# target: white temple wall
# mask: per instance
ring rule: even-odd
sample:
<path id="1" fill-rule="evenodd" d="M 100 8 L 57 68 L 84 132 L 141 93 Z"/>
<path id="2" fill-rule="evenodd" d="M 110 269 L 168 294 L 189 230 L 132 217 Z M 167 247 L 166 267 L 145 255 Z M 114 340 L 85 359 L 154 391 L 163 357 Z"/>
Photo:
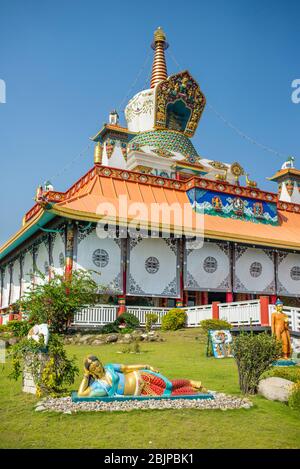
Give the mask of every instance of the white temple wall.
<path id="1" fill-rule="evenodd" d="M 19 258 L 14 261 L 12 268 L 12 273 L 11 290 L 10 303 L 13 303 L 20 299 L 20 281 L 21 273 L 20 260 Z"/>
<path id="2" fill-rule="evenodd" d="M 129 131 L 136 132 L 142 132 L 154 129 L 155 113 L 155 89 L 147 89 L 149 90 L 144 90 L 138 93 L 131 99 L 126 107 L 125 111 L 125 115 Z"/>
<path id="3" fill-rule="evenodd" d="M 8 307 L 9 305 L 10 288 L 11 278 L 9 265 L 6 265 L 4 271 L 3 279 L 2 294 L 2 302 L 1 307 L 4 308 Z"/>
<path id="4" fill-rule="evenodd" d="M 64 231 L 60 233 L 58 232 L 53 236 L 52 241 L 52 264 L 51 268 L 55 273 L 59 275 L 63 275 L 65 270 L 65 259 L 66 255 L 65 248 L 65 235 Z"/>
<path id="5" fill-rule="evenodd" d="M 279 295 L 290 296 L 300 296 L 300 254 L 294 253 L 284 252 L 280 251 L 277 255 L 276 271 L 277 283 L 277 291 Z"/>
<path id="6" fill-rule="evenodd" d="M 228 243 L 212 242 L 205 241 L 200 249 L 189 249 L 187 245 L 185 246 L 184 259 L 184 286 L 185 290 L 200 291 L 231 291 L 231 270 L 230 247 Z"/>
<path id="7" fill-rule="evenodd" d="M 22 271 L 22 278 L 21 283 L 22 285 L 21 290 L 21 294 L 22 294 L 29 290 L 30 287 L 32 283 L 33 265 L 33 257 L 32 252 L 28 250 L 24 255 Z"/>
<path id="8" fill-rule="evenodd" d="M 234 251 L 234 275 L 233 288 L 234 292 L 244 293 L 267 294 L 276 294 L 275 277 L 275 267 L 274 250 L 255 248 L 236 245 Z"/>
<path id="9" fill-rule="evenodd" d="M 112 154 L 110 155 L 108 154 L 107 147 L 108 143 L 106 141 L 103 146 L 102 163 L 105 166 L 109 166 L 115 168 L 122 169 L 126 169 L 126 161 L 123 155 L 121 148 L 121 142 L 117 139 L 116 142 L 113 148 Z"/>
<path id="10" fill-rule="evenodd" d="M 127 257 L 127 295 L 142 296 L 148 296 L 171 297 L 178 298 L 180 295 L 180 290 L 179 281 L 180 271 L 178 247 L 178 241 L 174 240 L 157 238 L 137 238 L 139 239 L 130 238 L 128 242 Z"/>
<path id="11" fill-rule="evenodd" d="M 91 270 L 93 279 L 99 286 L 99 291 L 106 291 L 109 293 L 119 294 L 123 293 L 123 277 L 122 273 L 123 269 L 123 250 L 121 240 L 115 240 L 111 238 L 102 239 L 98 237 L 95 228 L 90 229 L 92 230 L 79 232 L 77 238 L 77 244 L 76 263 L 74 263 L 74 267 L 78 269 Z M 102 288 L 104 286 L 106 290 Z"/>
<path id="12" fill-rule="evenodd" d="M 48 280 L 49 270 L 49 249 L 48 240 L 49 239 L 45 238 L 38 244 L 35 256 L 35 259 L 36 271 L 41 273 L 41 274 L 45 275 L 45 280 L 41 279 L 38 275 L 35 275 L 35 282 L 38 284 L 43 283 Z"/>

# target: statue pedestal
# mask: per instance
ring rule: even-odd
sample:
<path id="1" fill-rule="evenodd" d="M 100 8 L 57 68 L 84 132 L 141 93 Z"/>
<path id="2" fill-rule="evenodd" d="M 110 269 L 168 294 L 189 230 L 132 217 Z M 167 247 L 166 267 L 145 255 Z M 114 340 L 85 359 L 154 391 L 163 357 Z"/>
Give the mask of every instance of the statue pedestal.
<path id="1" fill-rule="evenodd" d="M 206 393 L 197 393 L 193 395 L 187 395 L 165 396 L 124 396 L 98 397 L 82 397 L 78 396 L 77 392 L 72 392 L 71 398 L 73 402 L 93 402 L 97 401 L 104 402 L 115 402 L 113 401 L 122 402 L 127 401 L 160 400 L 167 400 L 190 399 L 214 399 L 214 395 L 208 392 Z"/>
<path id="2" fill-rule="evenodd" d="M 274 361 L 272 364 L 272 366 L 296 366 L 296 362 L 290 359 L 281 359 Z"/>
<path id="3" fill-rule="evenodd" d="M 31 370 L 31 366 L 33 359 L 34 358 L 32 353 L 28 353 L 24 358 L 25 364 L 23 372 L 22 383 L 22 390 L 23 392 L 32 394 L 36 395 L 37 389 L 32 371 Z M 38 376 L 40 376 L 42 370 L 49 357 L 47 353 L 41 352 L 38 354 L 38 358 L 40 363 L 38 371 Z"/>

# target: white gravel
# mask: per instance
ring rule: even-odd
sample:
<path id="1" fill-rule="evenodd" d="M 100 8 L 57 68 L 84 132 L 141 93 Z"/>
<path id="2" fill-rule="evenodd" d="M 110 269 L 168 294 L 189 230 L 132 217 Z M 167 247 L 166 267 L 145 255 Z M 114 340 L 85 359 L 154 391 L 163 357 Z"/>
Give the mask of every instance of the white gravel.
<path id="1" fill-rule="evenodd" d="M 85 411 L 109 411 L 120 411 L 143 410 L 156 409 L 160 410 L 167 409 L 218 409 L 225 411 L 227 410 L 244 408 L 248 409 L 252 407 L 251 401 L 246 398 L 228 395 L 221 393 L 212 392 L 215 398 L 213 399 L 180 399 L 150 400 L 137 401 L 139 400 L 119 402 L 121 401 L 109 402 L 103 402 L 99 401 L 89 402 L 72 402 L 71 397 L 55 398 L 48 398 L 38 402 L 35 406 L 35 411 L 49 411 L 60 412 L 68 414 Z"/>

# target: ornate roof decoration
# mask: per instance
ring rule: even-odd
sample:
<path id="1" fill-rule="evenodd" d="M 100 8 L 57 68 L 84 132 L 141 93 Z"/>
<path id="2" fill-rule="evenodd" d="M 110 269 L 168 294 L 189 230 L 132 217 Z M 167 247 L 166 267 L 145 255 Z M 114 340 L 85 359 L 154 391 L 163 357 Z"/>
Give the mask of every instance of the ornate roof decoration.
<path id="1" fill-rule="evenodd" d="M 168 44 L 166 41 L 166 36 L 163 30 L 159 27 L 154 34 L 154 40 L 151 46 L 155 51 L 154 59 L 152 69 L 151 83 L 150 88 L 154 88 L 161 80 L 165 80 L 167 77 L 167 70 L 164 51 L 168 48 Z"/>
<path id="2" fill-rule="evenodd" d="M 170 76 L 169 78 L 159 83 L 156 88 L 155 128 L 160 129 L 165 129 L 176 130 L 181 132 L 188 137 L 193 137 L 206 103 L 206 99 L 199 86 L 187 70 L 174 75 Z"/>

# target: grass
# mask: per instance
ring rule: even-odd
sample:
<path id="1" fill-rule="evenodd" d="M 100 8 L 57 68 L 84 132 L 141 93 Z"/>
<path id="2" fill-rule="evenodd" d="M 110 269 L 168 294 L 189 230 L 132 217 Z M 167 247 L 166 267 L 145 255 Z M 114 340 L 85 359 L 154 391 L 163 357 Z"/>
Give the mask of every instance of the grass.
<path id="1" fill-rule="evenodd" d="M 254 405 L 249 411 L 245 409 L 224 411 L 218 410 L 158 410 L 105 413 L 81 413 L 69 415 L 54 413 L 42 413 L 34 411 L 35 397 L 21 392 L 21 380 L 15 382 L 8 379 L 10 366 L 8 362 L 3 368 L 0 378 L 0 448 L 7 448 L 198 448 L 300 448 L 300 433 L 299 412 L 292 410 L 284 403 L 268 401 L 259 396 L 251 397 Z M 76 355 L 81 370 L 84 357 L 91 353 L 98 355 L 104 363 L 145 363 L 153 365 L 170 378 L 183 378 L 200 379 L 208 389 L 239 395 L 237 372 L 233 359 L 216 360 L 205 356 L 205 344 L 199 340 L 199 330 L 191 329 L 170 333 L 164 333 L 165 342 L 157 343 L 146 343 L 141 346 L 142 354 L 118 354 L 121 345 L 111 344 L 96 347 L 86 346 L 67 346 L 68 354 Z M 77 388 L 80 381 L 79 376 L 73 388 Z"/>

